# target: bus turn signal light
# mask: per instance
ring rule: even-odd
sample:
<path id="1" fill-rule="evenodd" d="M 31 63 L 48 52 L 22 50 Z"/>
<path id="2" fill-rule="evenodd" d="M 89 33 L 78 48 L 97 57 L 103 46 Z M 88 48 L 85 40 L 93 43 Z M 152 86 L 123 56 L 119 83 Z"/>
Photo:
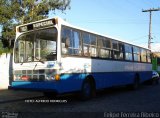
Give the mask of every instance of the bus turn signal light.
<path id="1" fill-rule="evenodd" d="M 60 80 L 60 75 L 58 74 L 55 75 L 55 80 L 58 81 Z"/>

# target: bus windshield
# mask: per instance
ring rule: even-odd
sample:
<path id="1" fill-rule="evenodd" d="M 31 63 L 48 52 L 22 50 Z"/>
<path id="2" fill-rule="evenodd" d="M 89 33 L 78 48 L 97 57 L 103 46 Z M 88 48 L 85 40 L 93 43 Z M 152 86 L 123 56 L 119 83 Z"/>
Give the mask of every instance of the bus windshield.
<path id="1" fill-rule="evenodd" d="M 45 29 L 32 32 L 23 34 L 17 39 L 15 43 L 14 56 L 15 63 L 22 63 L 22 64 L 26 62 L 35 62 L 52 61 L 56 60 L 57 54 L 57 50 L 56 52 L 57 46 L 57 32 L 56 28 L 53 28 L 49 29 Z"/>

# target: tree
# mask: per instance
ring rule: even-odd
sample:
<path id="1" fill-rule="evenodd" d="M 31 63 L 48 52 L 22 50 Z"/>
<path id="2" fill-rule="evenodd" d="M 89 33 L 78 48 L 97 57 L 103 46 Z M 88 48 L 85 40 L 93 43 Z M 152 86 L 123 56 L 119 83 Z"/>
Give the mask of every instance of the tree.
<path id="1" fill-rule="evenodd" d="M 70 0 L 0 0 L 0 24 L 2 27 L 2 41 L 5 47 L 7 47 L 11 45 L 11 39 L 12 41 L 15 37 L 15 26 L 19 24 L 22 24 L 27 23 L 33 21 L 40 20 L 48 17 L 50 11 L 52 11 L 59 10 L 63 12 L 64 11 L 67 9 L 70 9 Z"/>

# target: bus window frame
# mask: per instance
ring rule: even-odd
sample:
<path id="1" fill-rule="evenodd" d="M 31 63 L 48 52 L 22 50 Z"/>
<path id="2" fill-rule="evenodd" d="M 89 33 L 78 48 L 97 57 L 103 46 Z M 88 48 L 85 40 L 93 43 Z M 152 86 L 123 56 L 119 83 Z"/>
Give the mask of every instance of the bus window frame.
<path id="1" fill-rule="evenodd" d="M 21 33 L 16 39 L 14 43 L 14 45 L 16 45 L 17 41 L 18 38 L 20 38 L 21 36 L 26 35 L 31 33 L 34 33 L 34 40 L 35 40 L 37 34 L 36 34 L 38 31 L 47 30 L 47 29 L 53 29 L 54 28 L 56 31 L 57 32 L 57 36 L 56 36 L 56 60 L 57 60 L 57 56 L 58 54 L 57 54 L 58 52 L 57 51 L 58 50 L 58 30 L 57 27 L 54 26 L 49 26 L 50 27 L 40 28 L 40 29 L 35 29 L 36 30 L 26 31 L 26 32 Z M 14 63 L 30 63 L 30 62 L 40 62 L 37 60 L 37 61 L 32 60 L 32 61 L 27 61 L 27 62 L 25 62 L 23 61 L 23 62 L 18 61 L 18 62 L 15 61 L 15 55 L 14 55 Z M 15 46 L 14 46 L 14 53 L 15 53 L 15 50 L 16 49 Z M 33 46 L 35 51 L 35 47 L 34 46 L 35 46 L 35 44 L 33 44 Z M 24 46 L 26 48 L 26 45 Z M 25 56 L 26 56 L 26 53 Z M 35 53 L 35 52 L 34 52 Z M 35 55 L 35 54 L 34 54 Z M 41 59 L 40 59 L 41 60 Z"/>
<path id="2" fill-rule="evenodd" d="M 64 54 L 62 52 L 62 35 L 60 37 L 61 43 L 61 55 L 64 55 L 61 57 L 65 57 L 67 56 L 72 57 L 89 58 L 105 60 L 109 60 L 122 61 L 130 62 L 143 63 L 152 63 L 147 61 L 146 62 L 142 62 L 141 60 L 142 56 L 141 58 L 141 54 L 140 50 L 142 49 L 146 49 L 145 50 L 150 52 L 149 50 L 141 47 L 137 46 L 124 42 L 117 40 L 107 37 L 92 33 L 85 31 L 83 31 L 83 30 L 68 26 L 64 25 L 60 26 L 62 27 L 61 30 L 61 35 L 62 33 L 62 30 L 64 27 L 73 31 L 75 31 L 79 32 L 80 38 L 80 44 L 79 42 L 80 46 L 81 53 L 80 55 L 76 55 Z M 91 34 L 92 35 L 95 36 L 97 44 L 96 45 L 97 54 L 96 57 L 92 56 L 89 54 L 90 55 L 85 55 L 84 52 L 85 51 L 84 46 L 86 46 L 88 54 L 90 52 L 90 48 L 94 45 L 89 44 L 85 44 L 83 38 L 83 34 L 89 35 L 88 36 L 89 39 Z M 100 43 L 99 41 L 100 39 L 106 41 L 104 40 L 109 40 L 110 42 L 111 48 L 101 47 L 99 43 Z M 101 57 L 100 54 L 100 49 L 104 49 L 109 51 L 110 55 L 110 57 Z M 139 55 L 140 60 L 138 61 L 134 60 L 134 50 L 133 48 L 135 47 L 139 49 L 139 54 L 140 56 Z M 127 60 L 126 57 L 126 53 L 128 53 L 125 48 L 125 44 L 126 45 L 130 47 L 130 51 L 129 53 L 132 58 L 132 60 Z M 113 51 L 119 51 L 120 55 L 124 56 L 121 58 L 117 58 L 117 59 L 113 57 Z M 112 42 L 117 42 L 117 49 L 113 49 Z M 120 49 L 120 45 L 122 45 L 122 49 Z"/>

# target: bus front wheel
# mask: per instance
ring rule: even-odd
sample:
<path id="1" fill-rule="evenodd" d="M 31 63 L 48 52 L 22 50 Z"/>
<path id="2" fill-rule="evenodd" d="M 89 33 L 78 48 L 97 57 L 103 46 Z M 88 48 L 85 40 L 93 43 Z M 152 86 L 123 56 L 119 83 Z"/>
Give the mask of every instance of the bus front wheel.
<path id="1" fill-rule="evenodd" d="M 80 95 L 82 100 L 88 100 L 95 96 L 96 95 L 96 91 L 94 81 L 88 78 L 85 80 L 83 81 L 85 82 L 83 82 Z"/>

